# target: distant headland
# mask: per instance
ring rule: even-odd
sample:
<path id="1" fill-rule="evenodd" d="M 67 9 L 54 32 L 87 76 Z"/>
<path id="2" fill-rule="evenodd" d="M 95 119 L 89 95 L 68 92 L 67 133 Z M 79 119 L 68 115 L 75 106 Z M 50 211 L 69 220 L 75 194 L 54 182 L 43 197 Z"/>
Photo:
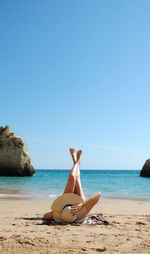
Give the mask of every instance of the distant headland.
<path id="1" fill-rule="evenodd" d="M 0 127 L 0 176 L 31 176 L 35 173 L 35 169 L 33 167 L 31 163 L 31 161 L 26 145 L 24 142 L 22 137 L 17 137 L 14 133 L 10 131 L 10 129 L 8 125 L 4 126 L 6 127 Z"/>

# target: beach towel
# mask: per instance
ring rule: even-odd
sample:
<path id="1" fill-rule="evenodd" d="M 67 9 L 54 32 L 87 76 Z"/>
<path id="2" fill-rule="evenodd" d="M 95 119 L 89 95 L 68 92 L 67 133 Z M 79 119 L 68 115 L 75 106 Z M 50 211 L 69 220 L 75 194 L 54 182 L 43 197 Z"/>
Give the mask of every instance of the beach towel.
<path id="1" fill-rule="evenodd" d="M 89 214 L 84 218 L 86 219 L 82 222 L 76 222 L 70 223 L 68 224 L 80 226 L 81 225 L 108 225 L 109 223 L 103 216 L 102 214 Z M 65 225 L 69 223 L 60 223 L 53 220 L 54 221 L 50 221 L 46 220 L 42 223 L 44 224 L 51 225 L 49 226 L 58 225 Z"/>

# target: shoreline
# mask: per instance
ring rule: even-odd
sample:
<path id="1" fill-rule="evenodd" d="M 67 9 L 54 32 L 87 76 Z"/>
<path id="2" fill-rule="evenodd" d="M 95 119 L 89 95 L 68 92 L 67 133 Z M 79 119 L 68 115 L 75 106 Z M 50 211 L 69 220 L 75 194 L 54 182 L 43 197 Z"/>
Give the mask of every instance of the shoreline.
<path id="1" fill-rule="evenodd" d="M 150 202 L 137 201 L 107 200 L 102 199 L 93 209 L 90 213 L 102 213 L 104 217 L 109 223 L 109 225 L 87 225 L 73 226 L 69 224 L 65 225 L 60 225 L 50 226 L 44 223 L 42 219 L 43 214 L 49 211 L 52 201 L 42 200 L 12 200 L 5 199 L 1 200 L 0 213 L 1 219 L 0 242 L 0 254 L 25 254 L 29 253 L 38 254 L 48 254 L 59 253 L 63 254 L 76 253 L 93 253 L 103 252 L 108 254 L 121 253 L 129 253 L 127 254 L 140 253 L 145 254 L 149 253 L 150 243 Z"/>
<path id="2" fill-rule="evenodd" d="M 5 194 L 0 194 L 0 200 L 21 200 L 19 201 L 23 200 L 42 201 L 49 202 L 51 203 L 54 199 L 58 197 L 59 195 L 54 194 L 50 194 L 51 196 L 51 198 L 46 198 L 48 197 L 43 198 L 35 197 L 30 194 L 16 195 L 11 194 L 13 195 Z M 120 197 L 104 197 L 102 196 L 101 200 L 103 200 L 105 202 L 136 202 L 141 202 L 150 203 L 150 198 L 136 198 Z M 87 196 L 87 200 L 89 197 L 91 196 Z"/>

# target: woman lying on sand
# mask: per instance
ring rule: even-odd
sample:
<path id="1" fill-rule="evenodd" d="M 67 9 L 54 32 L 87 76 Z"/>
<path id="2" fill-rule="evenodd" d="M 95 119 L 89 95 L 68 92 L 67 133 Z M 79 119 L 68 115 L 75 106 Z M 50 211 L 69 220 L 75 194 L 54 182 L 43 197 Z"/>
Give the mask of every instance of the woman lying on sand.
<path id="1" fill-rule="evenodd" d="M 70 147 L 70 152 L 73 162 L 73 166 L 71 170 L 70 171 L 67 183 L 64 192 L 64 194 L 58 197 L 53 203 L 51 208 L 52 210 L 44 215 L 44 219 L 50 220 L 54 220 L 57 222 L 80 222 L 84 221 L 85 216 L 89 213 L 94 206 L 100 199 L 100 193 L 97 193 L 93 196 L 87 200 L 85 200 L 85 197 L 81 183 L 80 175 L 80 171 L 79 167 L 82 153 L 82 150 L 80 150 L 76 153 L 75 149 L 71 148 Z"/>

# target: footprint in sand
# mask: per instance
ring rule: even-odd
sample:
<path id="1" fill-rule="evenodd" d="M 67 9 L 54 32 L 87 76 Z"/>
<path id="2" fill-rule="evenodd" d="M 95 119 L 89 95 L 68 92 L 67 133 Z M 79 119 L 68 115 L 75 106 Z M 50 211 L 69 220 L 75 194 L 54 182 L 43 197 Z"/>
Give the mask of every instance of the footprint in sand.
<path id="1" fill-rule="evenodd" d="M 82 251 L 86 251 L 86 248 L 81 248 Z"/>
<path id="2" fill-rule="evenodd" d="M 137 221 L 136 224 L 139 225 L 146 225 L 146 223 L 139 221 Z"/>
<path id="3" fill-rule="evenodd" d="M 98 252 L 102 252 L 106 251 L 106 247 L 102 247 L 98 248 L 92 248 L 92 250 L 94 250 Z"/>

